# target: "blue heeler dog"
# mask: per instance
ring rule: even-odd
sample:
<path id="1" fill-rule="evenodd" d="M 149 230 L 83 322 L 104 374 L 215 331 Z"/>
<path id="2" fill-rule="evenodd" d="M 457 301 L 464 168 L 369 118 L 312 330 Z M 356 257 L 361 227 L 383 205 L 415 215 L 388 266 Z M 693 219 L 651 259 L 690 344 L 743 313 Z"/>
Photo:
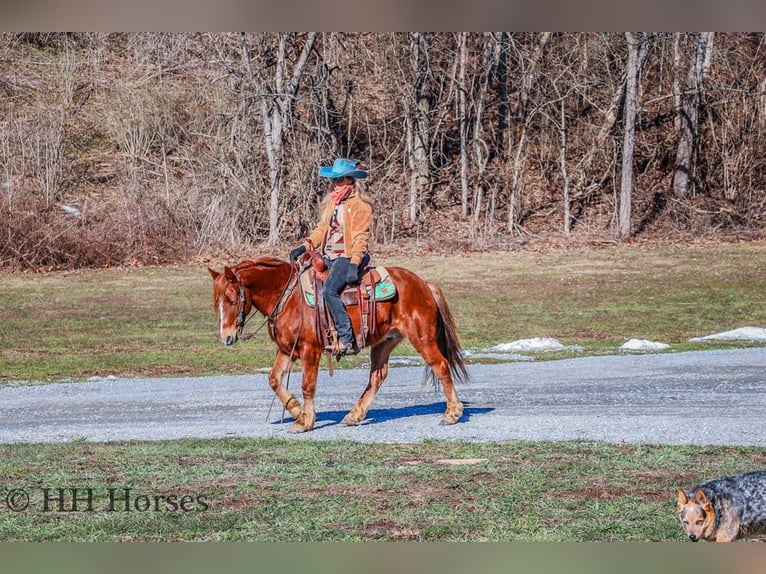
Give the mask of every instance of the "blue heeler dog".
<path id="1" fill-rule="evenodd" d="M 708 480 L 699 484 L 687 493 L 679 488 L 677 492 L 677 506 L 678 516 L 689 539 L 694 542 L 703 539 L 710 541 L 728 542 L 747 537 L 766 534 L 766 471 L 757 471 L 739 475 Z"/>

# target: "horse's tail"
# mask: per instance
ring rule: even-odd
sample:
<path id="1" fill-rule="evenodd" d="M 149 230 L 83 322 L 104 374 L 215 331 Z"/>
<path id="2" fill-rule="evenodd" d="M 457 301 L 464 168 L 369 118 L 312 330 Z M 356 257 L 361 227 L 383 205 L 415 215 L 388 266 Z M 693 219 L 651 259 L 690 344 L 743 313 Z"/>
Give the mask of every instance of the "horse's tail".
<path id="1" fill-rule="evenodd" d="M 466 368 L 465 359 L 458 339 L 455 321 L 441 289 L 433 283 L 426 282 L 434 298 L 438 309 L 437 318 L 437 344 L 442 354 L 448 362 L 453 380 L 457 383 L 469 382 L 470 377 Z M 427 368 L 425 373 L 424 382 L 436 385 L 438 380 L 432 368 Z"/>

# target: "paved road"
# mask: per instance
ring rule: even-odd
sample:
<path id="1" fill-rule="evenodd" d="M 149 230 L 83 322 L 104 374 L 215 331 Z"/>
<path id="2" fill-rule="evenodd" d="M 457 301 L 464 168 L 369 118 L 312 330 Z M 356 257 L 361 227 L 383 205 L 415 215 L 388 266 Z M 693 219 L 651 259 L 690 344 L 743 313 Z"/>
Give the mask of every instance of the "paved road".
<path id="1" fill-rule="evenodd" d="M 359 427 L 344 427 L 338 424 L 366 385 L 366 370 L 337 371 L 332 379 L 325 370 L 320 374 L 315 431 L 296 436 L 288 432 L 289 424 L 280 424 L 281 409 L 274 405 L 265 375 L 159 379 L 114 379 L 56 384 L 0 387 L 0 443 L 35 442 L 145 440 L 232 437 L 290 437 L 299 440 L 348 439 L 383 443 L 418 442 L 429 439 L 485 441 L 508 440 L 562 440 L 573 439 L 672 444 L 717 444 L 766 446 L 766 348 L 738 350 L 577 358 L 569 360 L 470 366 L 473 382 L 458 388 L 466 407 L 460 423 L 450 427 L 437 426 L 444 407 L 443 395 L 421 386 L 423 367 L 394 367 L 370 410 L 368 421 Z M 293 372 L 290 388 L 299 389 L 300 375 Z"/>

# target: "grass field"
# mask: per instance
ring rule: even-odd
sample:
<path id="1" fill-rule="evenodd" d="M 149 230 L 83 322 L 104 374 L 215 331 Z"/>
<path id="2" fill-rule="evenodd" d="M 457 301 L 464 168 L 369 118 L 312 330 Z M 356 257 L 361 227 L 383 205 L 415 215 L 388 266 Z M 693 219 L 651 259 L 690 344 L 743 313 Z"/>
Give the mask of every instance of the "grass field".
<path id="1" fill-rule="evenodd" d="M 0 446 L 0 540 L 216 540 L 297 541 L 365 540 L 452 541 L 552 541 L 683 540 L 674 511 L 674 492 L 678 486 L 690 486 L 701 476 L 739 472 L 766 465 L 765 449 L 516 442 L 493 444 L 429 442 L 418 445 L 363 445 L 358 443 L 236 439 L 215 441 L 181 441 L 170 443 L 30 445 Z M 4 507 L 9 500 L 19 505 L 19 488 L 29 496 L 29 507 L 14 512 Z M 74 511 L 72 489 L 76 489 L 77 507 Z"/>
<path id="2" fill-rule="evenodd" d="M 766 448 L 513 442 L 494 444 L 431 442 L 414 445 L 366 445 L 354 443 L 234 439 L 230 440 L 95 444 L 78 441 L 61 445 L 0 445 L 0 540 L 249 540 L 304 541 L 353 540 L 489 541 L 683 540 L 674 512 L 674 489 L 691 485 L 704 478 L 766 467 Z M 747 325 L 766 326 L 766 244 L 758 243 L 697 246 L 619 246 L 602 249 L 441 257 L 432 255 L 381 259 L 380 263 L 409 267 L 441 285 L 455 314 L 464 348 L 478 349 L 520 338 L 549 335 L 584 349 L 573 354 L 611 353 L 630 336 L 670 343 L 675 350 L 727 346 L 723 343 L 692 344 L 688 338 Z M 223 348 L 217 340 L 208 273 L 202 266 L 166 268 L 114 269 L 34 275 L 0 275 L 0 383 L 81 379 L 96 375 L 191 375 L 251 372 L 268 368 L 274 353 L 264 333 L 233 348 Z M 365 360 L 363 355 L 342 363 L 347 367 Z M 78 509 L 72 509 L 72 494 L 78 497 Z M 546 354 L 537 360 L 564 355 Z"/>

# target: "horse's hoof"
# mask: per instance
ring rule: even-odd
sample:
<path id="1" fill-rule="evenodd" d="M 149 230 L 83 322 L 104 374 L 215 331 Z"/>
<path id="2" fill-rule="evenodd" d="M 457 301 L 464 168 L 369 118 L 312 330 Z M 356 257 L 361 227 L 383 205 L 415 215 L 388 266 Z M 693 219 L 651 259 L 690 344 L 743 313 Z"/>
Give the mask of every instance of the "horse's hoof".
<path id="1" fill-rule="evenodd" d="M 292 433 L 302 433 L 312 429 L 307 429 L 305 426 L 297 422 L 295 422 L 291 424 L 290 431 Z"/>
<path id="2" fill-rule="evenodd" d="M 341 424 L 347 426 L 357 426 L 362 422 L 349 414 L 351 413 L 349 413 L 342 419 Z"/>
<path id="3" fill-rule="evenodd" d="M 441 420 L 439 424 L 441 426 L 455 425 L 458 421 L 458 418 L 453 416 L 444 415 Z"/>

